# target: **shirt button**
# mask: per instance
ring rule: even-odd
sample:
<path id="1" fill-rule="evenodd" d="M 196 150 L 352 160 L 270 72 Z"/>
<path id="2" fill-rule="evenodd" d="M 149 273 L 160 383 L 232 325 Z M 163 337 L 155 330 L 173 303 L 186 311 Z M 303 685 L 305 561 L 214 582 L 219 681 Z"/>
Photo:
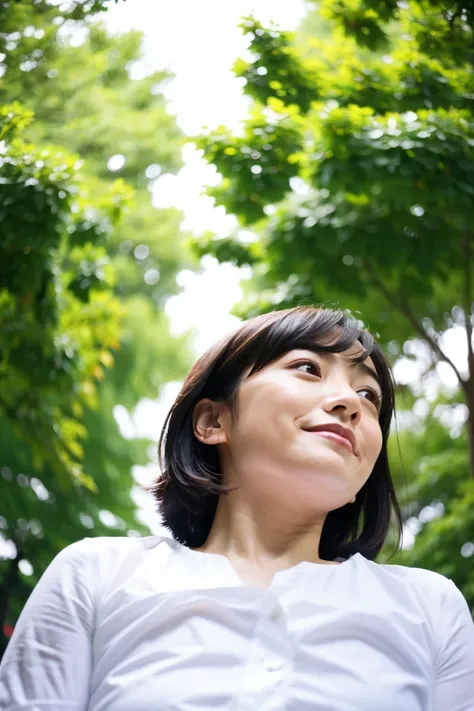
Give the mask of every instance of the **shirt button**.
<path id="1" fill-rule="evenodd" d="M 282 668 L 282 663 L 280 660 L 276 659 L 269 659 L 264 662 L 264 664 L 265 668 L 269 671 L 276 671 Z"/>

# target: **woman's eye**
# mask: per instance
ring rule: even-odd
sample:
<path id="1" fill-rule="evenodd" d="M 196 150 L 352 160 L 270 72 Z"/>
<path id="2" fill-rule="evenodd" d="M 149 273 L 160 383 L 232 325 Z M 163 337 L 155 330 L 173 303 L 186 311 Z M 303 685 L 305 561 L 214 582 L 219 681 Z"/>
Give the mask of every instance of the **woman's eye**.
<path id="1" fill-rule="evenodd" d="M 378 410 L 380 410 L 382 402 L 379 393 L 371 388 L 366 387 L 361 391 L 358 392 L 364 392 L 364 391 L 369 393 L 371 397 L 371 400 Z"/>
<path id="2" fill-rule="evenodd" d="M 307 359 L 308 360 L 301 361 L 297 363 L 296 363 L 294 367 L 299 369 L 303 366 L 309 366 L 309 370 L 305 371 L 305 372 L 317 375 L 321 375 L 321 372 L 319 364 L 318 364 L 314 361 Z"/>

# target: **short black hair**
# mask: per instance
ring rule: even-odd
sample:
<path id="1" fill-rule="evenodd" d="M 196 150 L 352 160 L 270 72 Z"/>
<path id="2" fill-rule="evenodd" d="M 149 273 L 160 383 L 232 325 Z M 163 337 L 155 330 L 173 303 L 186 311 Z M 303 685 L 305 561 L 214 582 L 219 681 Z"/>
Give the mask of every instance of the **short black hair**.
<path id="1" fill-rule="evenodd" d="M 400 549 L 403 527 L 403 519 L 389 469 L 387 443 L 395 402 L 394 380 L 388 361 L 372 335 L 356 320 L 342 311 L 313 306 L 300 306 L 290 309 L 273 311 L 244 321 L 237 329 L 222 338 L 199 358 L 191 370 L 166 418 L 159 441 L 158 452 L 161 473 L 148 489 L 155 497 L 163 524 L 177 541 L 191 548 L 198 548 L 205 543 L 213 522 L 219 497 L 234 489 L 223 485 L 217 446 L 203 445 L 193 433 L 193 410 L 202 398 L 227 402 L 234 414 L 238 391 L 244 373 L 251 367 L 250 376 L 291 350 L 306 349 L 342 354 L 358 341 L 362 347 L 361 354 L 353 361 L 361 362 L 370 356 L 376 369 L 382 392 L 382 401 L 379 418 L 383 440 L 380 454 L 368 479 L 356 496 L 356 501 L 328 513 L 322 530 L 318 554 L 323 560 L 345 559 L 358 552 L 373 561 L 381 550 L 390 531 L 392 512 L 395 525 L 396 551 Z"/>

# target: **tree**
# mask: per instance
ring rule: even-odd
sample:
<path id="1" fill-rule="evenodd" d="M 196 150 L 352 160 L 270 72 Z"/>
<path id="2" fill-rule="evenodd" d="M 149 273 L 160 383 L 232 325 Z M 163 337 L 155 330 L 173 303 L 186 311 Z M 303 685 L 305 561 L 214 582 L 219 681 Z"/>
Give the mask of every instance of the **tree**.
<path id="1" fill-rule="evenodd" d="M 310 19 L 319 36 L 295 35 L 264 27 L 251 17 L 241 25 L 251 40 L 252 61 L 237 61 L 234 72 L 246 80 L 245 91 L 253 99 L 250 118 L 236 135 L 222 127 L 195 140 L 222 176 L 222 183 L 211 192 L 217 203 L 238 216 L 240 227 L 253 228 L 253 240 L 239 230 L 224 240 L 207 236 L 196 244 L 197 253 L 211 252 L 220 260 L 253 265 L 254 280 L 247 282 L 246 298 L 235 313 L 246 318 L 271 308 L 283 308 L 305 303 L 340 304 L 374 332 L 393 360 L 403 356 L 404 344 L 415 339 L 428 345 L 432 356 L 427 371 L 443 360 L 452 367 L 469 414 L 465 431 L 454 444 L 449 437 L 451 461 L 459 462 L 467 441 L 471 458 L 458 468 L 456 477 L 442 477 L 446 503 L 445 517 L 426 526 L 419 542 L 402 560 L 443 571 L 455 571 L 454 579 L 463 579 L 462 545 L 473 535 L 474 451 L 474 358 L 472 341 L 474 133 L 473 111 L 474 4 L 455 4 L 449 9 L 435 0 L 405 3 L 355 0 L 349 4 L 326 0 Z M 468 345 L 468 374 L 464 376 L 441 347 L 441 335 L 453 325 L 463 325 Z M 411 491 L 416 498 L 419 512 L 432 488 L 421 473 Z M 434 462 L 428 474 L 447 470 L 448 463 Z M 405 391 L 405 402 L 413 404 L 415 398 Z M 445 533 L 447 526 L 452 532 L 447 546 Z"/>
<path id="2" fill-rule="evenodd" d="M 52 558 L 66 545 L 87 535 L 125 535 L 131 530 L 147 536 L 149 529 L 137 519 L 137 508 L 131 496 L 133 464 L 146 464 L 149 441 L 123 439 L 112 412 L 118 403 L 132 410 L 141 397 L 156 397 L 165 382 L 182 377 L 191 363 L 186 337 L 172 338 L 163 306 L 168 296 L 176 292 L 176 272 L 195 263 L 185 248 L 178 211 L 152 208 L 150 189 L 158 172 L 176 172 L 181 166 L 181 135 L 168 112 L 160 89 L 168 74 L 155 73 L 138 80 L 130 79 L 127 67 L 140 60 L 141 36 L 134 32 L 111 38 L 93 16 L 105 3 L 72 3 L 69 10 L 43 2 L 23 2 L 0 6 L 0 45 L 4 75 L 0 89 L 5 145 L 0 202 L 2 225 L 0 313 L 3 327 L 0 341 L 2 389 L 0 408 L 0 479 L 1 483 L 0 526 L 2 538 L 15 544 L 16 556 L 0 562 L 0 629 L 5 618 L 12 627 L 30 591 Z M 27 577 L 19 566 L 24 558 L 33 565 L 33 574 Z M 124 156 L 109 169 L 109 158 Z"/>
<path id="3" fill-rule="evenodd" d="M 5 143 L 0 209 L 2 214 L 2 245 L 3 255 L 1 271 L 0 314 L 2 328 L 1 363 L 1 410 L 32 448 L 37 465 L 47 460 L 65 485 L 70 475 L 90 484 L 80 468 L 82 428 L 74 411 L 94 395 L 94 375 L 101 361 L 106 362 L 119 335 L 118 322 L 122 308 L 111 292 L 114 276 L 101 241 L 119 214 L 126 187 L 118 183 L 110 199 L 103 195 L 99 211 L 84 186 L 71 179 L 76 170 L 77 158 L 50 147 L 37 147 L 26 142 L 20 132 L 26 128 L 33 115 L 17 104 L 2 107 L 2 133 Z"/>

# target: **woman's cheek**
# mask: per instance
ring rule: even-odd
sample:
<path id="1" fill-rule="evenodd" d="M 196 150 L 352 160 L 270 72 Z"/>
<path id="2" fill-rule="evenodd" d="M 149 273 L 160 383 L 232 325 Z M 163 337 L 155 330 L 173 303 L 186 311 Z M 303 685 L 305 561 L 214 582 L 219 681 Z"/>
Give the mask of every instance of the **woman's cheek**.
<path id="1" fill-rule="evenodd" d="M 379 427 L 373 429 L 371 437 L 370 457 L 374 465 L 381 451 L 383 442 L 382 434 Z"/>

